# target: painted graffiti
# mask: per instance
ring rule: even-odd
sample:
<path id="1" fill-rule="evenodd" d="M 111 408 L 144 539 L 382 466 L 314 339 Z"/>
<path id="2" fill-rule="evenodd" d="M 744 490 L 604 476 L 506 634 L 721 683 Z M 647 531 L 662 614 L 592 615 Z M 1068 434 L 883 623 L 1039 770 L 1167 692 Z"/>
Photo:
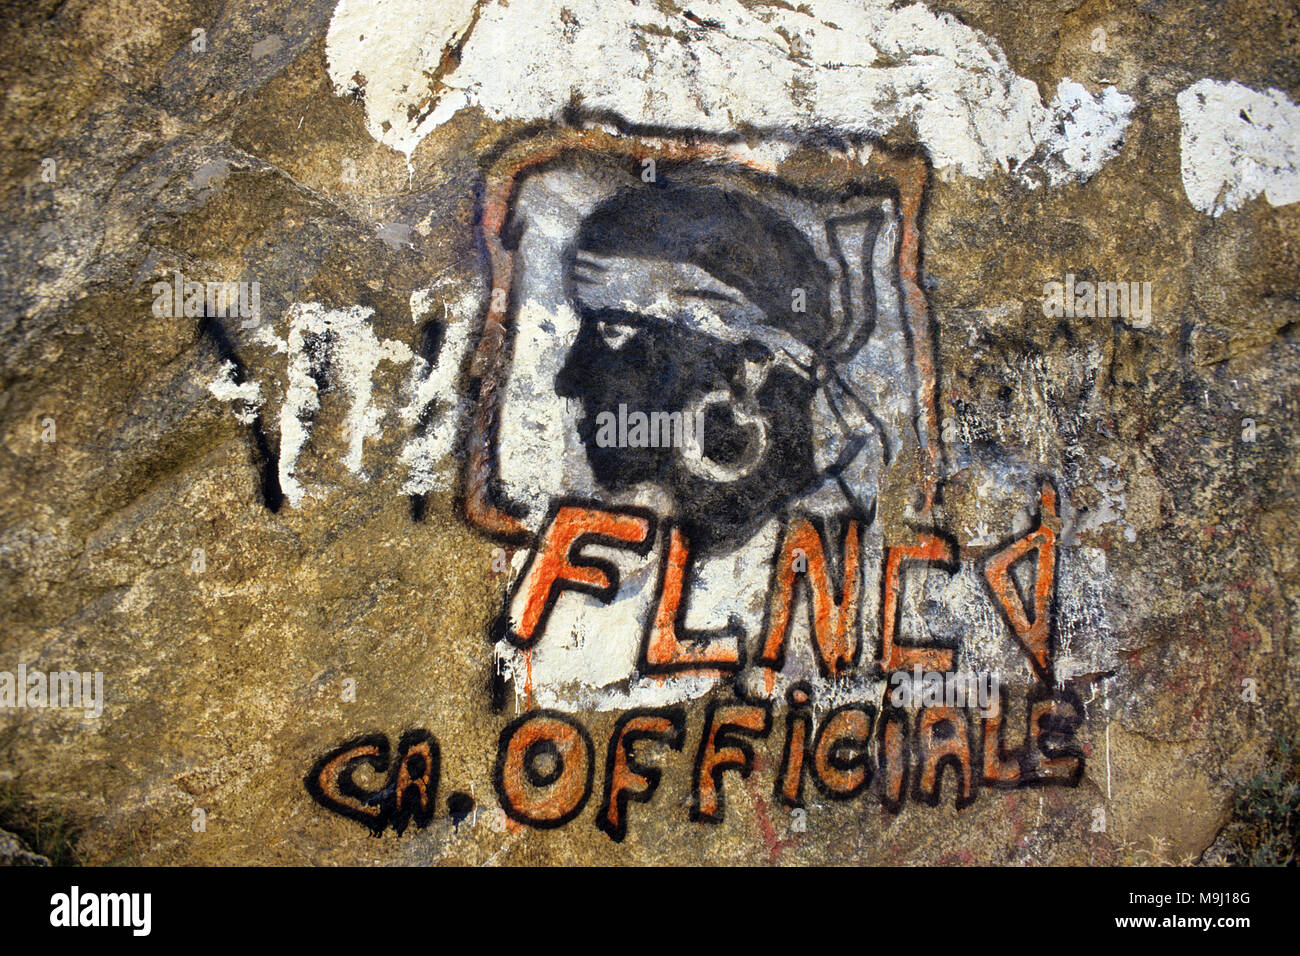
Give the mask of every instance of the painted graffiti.
<path id="1" fill-rule="evenodd" d="M 480 225 L 490 261 L 491 296 L 474 360 L 480 385 L 468 436 L 465 513 L 472 524 L 517 549 L 514 581 L 494 629 L 499 659 L 495 704 L 502 706 L 508 682 L 526 702 L 571 711 L 576 699 L 606 710 L 690 699 L 755 663 L 772 676 L 781 671 L 797 602 L 809 590 L 820 677 L 841 677 L 859 658 L 868 602 L 859 601 L 862 579 L 885 551 L 877 514 L 884 485 L 916 526 L 926 526 L 937 479 L 929 316 L 917 278 L 918 216 L 926 168 L 923 158 L 876 150 L 863 162 L 843 156 L 824 169 L 785 176 L 760 152 L 732 144 L 620 135 L 589 129 L 552 133 L 509 146 L 488 172 Z M 599 421 L 612 412 L 703 421 L 700 442 L 600 442 Z M 761 629 L 765 636 L 756 652 L 745 646 Z M 545 639 L 547 633 L 578 635 L 578 641 Z"/>
<path id="2" fill-rule="evenodd" d="M 544 830 L 569 825 L 585 813 L 612 841 L 624 840 L 637 803 L 651 803 L 666 773 L 689 774 L 691 821 L 724 821 L 730 778 L 750 778 L 760 746 L 778 755 L 766 784 L 778 806 L 801 812 L 812 790 L 829 800 L 872 799 L 892 814 L 909 802 L 938 806 L 947 778 L 954 807 L 967 807 L 982 789 L 1077 785 L 1084 771 L 1082 700 L 1057 674 L 1062 574 L 1070 571 L 1056 484 L 1038 478 L 1028 519 L 1001 543 L 962 547 L 943 527 L 932 320 L 920 276 L 920 216 L 929 169 L 923 155 L 886 149 L 817 150 L 619 133 L 593 127 L 534 134 L 500 148 L 486 171 L 478 222 L 489 271 L 469 374 L 462 500 L 466 522 L 501 545 L 506 584 L 487 636 L 495 651 L 490 706 L 515 713 L 501 731 L 491 774 L 496 803 L 511 825 Z M 427 826 L 436 814 L 440 749 L 430 732 L 411 731 L 393 748 L 383 733 L 353 739 L 320 758 L 305 780 L 317 803 L 376 832 Z M 594 741 L 583 713 L 616 712 L 611 736 Z M 474 804 L 458 792 L 453 817 Z M 353 778 L 364 769 L 374 778 L 369 789 Z"/>
<path id="3" fill-rule="evenodd" d="M 970 708 L 920 707 L 913 711 L 865 702 L 839 705 L 818 721 L 809 706 L 809 686 L 800 684 L 788 691 L 779 768 L 769 784 L 776 803 L 792 810 L 805 808 L 808 780 L 824 798 L 844 802 L 870 793 L 887 812 L 897 814 L 908 799 L 933 807 L 940 803 L 946 774 L 957 809 L 973 804 L 980 788 L 1075 786 L 1083 774 L 1084 754 L 1073 737 L 1082 720 L 1082 703 L 1073 691 L 1038 686 L 1026 696 L 1020 745 L 1007 742 L 1011 703 L 1005 691 L 990 718 Z M 527 711 L 501 731 L 492 779 L 498 804 L 512 822 L 539 830 L 565 826 L 585 811 L 600 786 L 592 822 L 615 843 L 627 837 L 631 802 L 650 803 L 663 777 L 666 756 L 683 751 L 688 731 L 685 707 L 640 708 L 621 714 L 606 744 L 602 778 L 597 780 L 598 751 L 582 721 L 571 715 L 544 709 Z M 404 734 L 390 768 L 388 739 L 380 733 L 350 741 L 320 759 L 305 779 L 310 794 L 325 808 L 367 826 L 376 836 L 390 826 L 400 835 L 410 822 L 423 829 L 435 817 L 439 745 L 427 731 Z M 717 824 L 725 819 L 728 772 L 748 779 L 755 767 L 755 743 L 773 738 L 773 702 L 720 695 L 709 702 L 690 766 L 671 769 L 690 774 L 690 821 Z M 389 774 L 385 786 L 372 792 L 358 786 L 352 775 L 363 766 Z M 453 819 L 463 818 L 473 806 L 465 794 L 453 794 L 447 804 Z"/>

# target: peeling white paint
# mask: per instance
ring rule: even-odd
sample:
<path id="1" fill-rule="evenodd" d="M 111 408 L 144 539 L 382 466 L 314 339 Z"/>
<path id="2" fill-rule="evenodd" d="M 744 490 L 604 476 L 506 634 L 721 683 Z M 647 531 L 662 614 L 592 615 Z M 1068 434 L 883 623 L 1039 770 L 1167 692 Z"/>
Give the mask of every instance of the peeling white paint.
<path id="1" fill-rule="evenodd" d="M 232 410 L 237 420 L 244 424 L 251 424 L 264 401 L 259 384 L 255 381 L 235 382 L 235 363 L 228 360 L 223 365 L 217 377 L 207 384 L 207 389 L 217 400 L 231 403 L 235 406 Z"/>
<path id="2" fill-rule="evenodd" d="M 1107 161 L 1117 154 L 1123 143 L 1134 101 L 1113 87 L 1107 87 L 1095 98 L 1083 85 L 1066 79 L 1060 83 L 1049 110 L 1061 126 L 1049 135 L 1044 143 L 1045 157 L 1043 164 L 1053 185 L 1079 180 L 1087 180 L 1097 173 Z"/>
<path id="3" fill-rule="evenodd" d="M 1117 463 L 1103 454 L 1098 459 L 1101 466 L 1101 474 L 1092 484 L 1101 495 L 1096 507 L 1089 512 L 1077 526 L 1077 533 L 1100 530 L 1104 525 L 1112 523 L 1122 528 L 1125 539 L 1131 543 L 1136 541 L 1136 529 L 1128 519 L 1126 514 L 1128 505 L 1125 482 Z"/>
<path id="4" fill-rule="evenodd" d="M 419 494 L 447 487 L 456 469 L 452 453 L 469 405 L 456 391 L 458 373 L 470 343 L 472 321 L 479 308 L 481 289 L 460 287 L 446 306 L 446 332 L 437 360 L 432 366 L 401 341 L 378 339 L 371 326 L 373 310 L 359 306 L 331 310 L 318 303 L 297 303 L 287 311 L 288 331 L 282 339 L 268 323 L 252 334 L 252 343 L 287 357 L 285 390 L 278 417 L 279 443 L 279 477 L 282 491 L 294 508 L 321 490 L 308 491 L 298 473 L 298 460 L 311 437 L 314 416 L 322 406 L 316 377 L 327 379 L 331 391 L 341 392 L 349 403 L 343 427 L 344 463 L 350 473 L 367 481 L 363 463 L 366 441 L 381 436 L 384 417 L 395 415 L 404 430 L 414 431 L 400 453 L 407 472 L 402 494 Z M 234 383 L 234 364 L 228 363 L 208 388 L 217 399 L 243 404 L 234 412 L 242 423 L 251 424 L 264 400 L 259 382 Z M 410 366 L 404 387 L 406 395 L 404 405 L 377 399 L 372 392 L 374 375 L 382 363 Z M 411 293 L 410 302 L 413 324 L 429 316 L 449 279 Z"/>
<path id="5" fill-rule="evenodd" d="M 455 471 L 444 466 L 461 432 L 461 422 L 468 413 L 469 405 L 456 391 L 458 372 L 469 345 L 472 320 L 479 309 L 480 291 L 473 289 L 462 293 L 445 307 L 447 321 L 444 340 L 436 362 L 431 366 L 422 358 L 415 356 L 407 388 L 411 399 L 399 412 L 403 426 L 413 430 L 423 418 L 429 417 L 423 433 L 414 435 L 403 448 L 402 459 L 407 467 L 408 477 L 402 489 L 402 493 L 414 495 L 446 489 Z M 435 288 L 416 290 L 409 298 L 413 322 L 421 321 L 433 308 Z"/>
<path id="6" fill-rule="evenodd" d="M 1300 107 L 1275 88 L 1261 93 L 1236 82 L 1222 82 L 1206 78 L 1186 88 L 1177 97 L 1181 123 L 1181 174 L 1186 196 L 1197 210 L 1215 216 L 1241 207 L 1247 201 L 1263 193 L 1271 205 L 1279 206 L 1300 201 Z"/>
<path id="7" fill-rule="evenodd" d="M 407 363 L 415 357 L 407 345 L 393 340 L 378 340 L 369 323 L 374 310 L 358 306 L 332 310 L 317 303 L 298 303 L 288 309 L 289 328 L 286 340 L 278 340 L 269 329 L 259 330 L 258 341 L 288 355 L 288 382 L 279 417 L 279 477 L 281 489 L 291 505 L 298 508 L 309 492 L 297 478 L 297 461 L 310 436 L 312 418 L 320 406 L 317 383 L 312 373 L 327 374 L 332 385 L 348 395 L 349 405 L 343 427 L 343 437 L 347 447 L 344 462 L 350 473 L 366 479 L 362 463 L 365 440 L 381 435 L 380 422 L 384 413 L 372 401 L 373 375 L 382 362 Z"/>
<path id="8" fill-rule="evenodd" d="M 899 6 L 890 0 L 820 0 L 815 11 L 773 5 L 756 10 L 733 0 L 695 0 L 688 11 L 631 0 L 481 0 L 339 0 L 326 40 L 329 74 L 337 94 L 364 97 L 367 128 L 375 139 L 409 156 L 424 137 L 465 107 L 477 106 L 494 120 L 555 120 L 572 104 L 591 114 L 609 113 L 632 123 L 724 133 L 746 126 L 766 133 L 831 129 L 851 134 L 885 134 L 902 122 L 911 122 L 936 165 L 981 178 L 998 169 L 1018 172 L 1032 185 L 1045 173 L 1051 184 L 1087 180 L 1119 149 L 1134 101 L 1109 86 L 1095 97 L 1079 84 L 1064 80 L 1047 105 L 1034 82 L 1015 73 L 994 39 L 920 3 Z"/>
<path id="9" fill-rule="evenodd" d="M 1094 547 L 1067 547 L 1058 551 L 1057 596 L 1054 625 L 1056 634 L 1055 669 L 1058 683 L 1082 675 L 1107 673 L 1120 667 L 1119 644 L 1107 603 L 1116 586 L 1114 575 L 1109 568 L 1106 549 Z"/>

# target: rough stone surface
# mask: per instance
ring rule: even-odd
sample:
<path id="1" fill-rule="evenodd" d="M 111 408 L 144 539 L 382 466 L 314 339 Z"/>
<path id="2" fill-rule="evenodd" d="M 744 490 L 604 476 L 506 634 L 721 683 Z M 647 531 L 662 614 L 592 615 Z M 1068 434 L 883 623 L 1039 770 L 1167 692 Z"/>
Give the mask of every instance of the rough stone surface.
<path id="1" fill-rule="evenodd" d="M 16 835 L 4 830 L 0 830 L 0 866 L 49 866 L 50 862 L 47 858 L 32 852 Z"/>
<path id="2" fill-rule="evenodd" d="M 1300 101 L 1300 15 L 1294 4 L 1261 0 L 1222 3 L 936 0 L 927 6 L 988 39 L 1045 110 L 1068 78 L 1101 103 L 1107 87 L 1134 101 L 1113 154 L 1082 177 L 1026 176 L 993 163 L 927 169 L 918 265 L 934 337 L 936 432 L 943 451 L 939 499 L 927 523 L 953 539 L 973 591 L 935 571 L 911 599 L 903 628 L 971 642 L 980 628 L 1007 636 L 985 661 L 1010 693 L 1009 746 L 1022 742 L 1029 696 L 1049 683 L 1079 702 L 1074 785 L 976 790 L 960 810 L 950 767 L 936 807 L 908 795 L 897 813 L 881 807 L 882 771 L 866 793 L 837 802 L 807 782 L 801 816 L 775 799 L 789 712 L 781 692 L 812 658 L 790 663 L 748 776 L 724 773 L 725 816 L 718 825 L 691 820 L 696 759 L 711 706 L 734 700 L 713 678 L 664 698 L 685 708 L 683 746 L 637 745 L 664 774 L 650 803 L 631 802 L 621 843 L 593 825 L 605 794 L 607 745 L 636 683 L 547 682 L 543 644 L 534 688 L 493 627 L 528 554 L 466 520 L 466 450 L 484 369 L 473 362 L 492 294 L 481 216 L 485 177 L 508 144 L 581 123 L 579 116 L 496 115 L 475 101 L 431 124 L 406 155 L 372 136 L 363 86 L 336 90 L 326 49 L 335 2 L 35 0 L 10 7 L 0 28 L 4 120 L 0 131 L 0 672 L 102 674 L 102 712 L 35 706 L 0 708 L 0 762 L 16 800 L 77 822 L 76 854 L 90 864 L 574 863 L 1162 863 L 1198 860 L 1228 821 L 1239 789 L 1278 760 L 1276 740 L 1300 732 L 1297 416 L 1300 406 L 1300 204 L 1288 200 L 1289 161 L 1263 142 L 1271 189 L 1234 189 L 1231 208 L 1203 211 L 1187 197 L 1179 93 L 1206 79 L 1238 83 L 1284 110 Z M 441 776 L 432 821 L 380 835 L 325 807 L 303 784 L 323 757 L 365 733 L 398 739 L 420 727 L 438 739 Z M 544 830 L 502 816 L 493 782 L 501 731 L 548 693 L 591 734 L 594 784 L 573 821 Z M 980 583 L 984 561 L 1035 527 L 1044 477 L 1059 495 L 1055 648 L 1074 670 L 1037 678 Z M 872 149 L 797 117 L 778 130 L 736 125 L 741 146 L 783 143 L 776 176 L 828 185 Z M 547 433 L 536 381 L 507 388 L 501 429 L 517 462 L 567 448 L 547 501 L 572 488 L 582 444 Z M 259 282 L 261 320 L 156 314 L 157 290 L 180 273 L 195 281 Z M 1046 284 L 1149 281 L 1150 318 L 1045 315 Z M 863 564 L 914 540 L 915 524 L 884 470 Z M 756 614 L 766 606 L 767 565 L 739 561 L 699 590 L 698 614 L 749 613 L 740 585 L 762 571 Z M 534 223 L 590 198 L 606 168 L 596 161 L 554 188 L 515 197 Z M 901 113 L 873 150 L 926 157 L 926 130 Z M 581 648 L 633 626 L 620 616 L 542 639 Z M 884 683 L 865 676 L 836 697 L 819 684 L 814 719 L 824 722 L 831 700 L 881 700 Z M 459 42 L 432 29 L 422 40 L 435 65 Z M 513 362 L 553 376 L 544 353 L 521 350 Z M 758 24 L 777 6 L 742 0 L 733 7 Z M 385 775 L 358 765 L 354 784 L 379 792 Z M 681 50 L 715 41 L 683 20 Z M 512 677 L 498 712 L 490 689 L 502 666 Z M 463 48 L 524 73 L 506 50 Z M 682 18 L 690 6 L 664 0 L 659 15 Z M 738 685 L 761 689 L 762 672 L 750 668 Z M 868 614 L 868 661 L 880 624 Z M 879 599 L 878 564 L 863 589 Z M 1034 580 L 1016 569 L 1023 601 Z"/>

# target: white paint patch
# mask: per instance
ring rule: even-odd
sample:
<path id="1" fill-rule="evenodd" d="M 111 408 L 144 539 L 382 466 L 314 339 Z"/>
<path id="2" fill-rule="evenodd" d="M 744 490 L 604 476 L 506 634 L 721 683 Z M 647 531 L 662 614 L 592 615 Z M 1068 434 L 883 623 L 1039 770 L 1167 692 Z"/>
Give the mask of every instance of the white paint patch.
<path id="1" fill-rule="evenodd" d="M 1052 115 L 1059 120 L 1060 128 L 1050 133 L 1044 144 L 1046 157 L 1043 163 L 1053 186 L 1077 180 L 1087 180 L 1097 173 L 1108 160 L 1116 155 L 1122 146 L 1134 101 L 1112 87 L 1106 87 L 1095 99 L 1082 84 L 1065 79 L 1060 83 L 1050 108 Z"/>
<path id="2" fill-rule="evenodd" d="M 572 104 L 591 114 L 612 113 L 627 122 L 722 133 L 746 126 L 763 132 L 832 129 L 852 134 L 885 134 L 904 121 L 912 123 L 936 166 L 982 178 L 997 169 L 1017 172 L 1033 185 L 1045 171 L 1050 182 L 1085 181 L 1119 149 L 1134 101 L 1110 87 L 1094 98 L 1080 84 L 1062 81 L 1051 103 L 1045 105 L 1034 82 L 1015 73 L 994 39 L 920 3 L 898 6 L 891 0 L 819 0 L 816 11 L 773 5 L 756 10 L 733 0 L 695 0 L 688 11 L 632 0 L 338 0 L 325 44 L 329 73 L 338 95 L 364 95 L 367 128 L 377 140 L 409 156 L 422 139 L 464 107 L 477 106 L 494 120 L 555 120 Z M 459 62 L 447 53 L 459 44 Z"/>
<path id="3" fill-rule="evenodd" d="M 218 375 L 207 386 L 208 391 L 219 401 L 232 403 L 234 416 L 243 424 L 252 424 L 260 407 L 264 401 L 259 384 L 255 381 L 248 381 L 241 384 L 235 381 L 235 363 L 228 360 L 223 365 Z"/>
<path id="4" fill-rule="evenodd" d="M 331 79 L 339 95 L 365 95 L 368 130 L 375 139 L 409 155 L 429 130 L 450 118 L 454 111 L 468 104 L 462 95 L 447 95 L 445 108 L 426 118 L 408 118 L 406 110 L 430 96 L 426 72 L 436 69 L 447 45 L 461 37 L 472 23 L 475 0 L 397 0 L 377 0 L 373 2 L 337 3 L 328 32 L 326 50 Z"/>
<path id="5" fill-rule="evenodd" d="M 1115 590 L 1115 578 L 1108 565 L 1105 549 L 1090 547 L 1065 547 L 1058 552 L 1057 602 L 1055 622 L 1056 637 L 1055 672 L 1058 683 L 1083 675 L 1104 673 L 1116 670 L 1120 665 L 1119 644 L 1108 607 L 1108 598 Z"/>
<path id="6" fill-rule="evenodd" d="M 317 377 L 327 378 L 331 388 L 346 395 L 349 405 L 343 428 L 346 468 L 364 481 L 367 476 L 362 464 L 366 440 L 381 436 L 384 416 L 395 413 L 403 428 L 415 432 L 400 453 L 407 472 L 402 494 L 418 494 L 447 488 L 456 467 L 447 465 L 469 405 L 456 390 L 459 369 L 470 343 L 472 321 L 479 308 L 481 288 L 461 288 L 446 306 L 446 331 L 438 358 L 432 366 L 403 342 L 378 339 L 370 325 L 374 310 L 358 306 L 333 311 L 317 303 L 297 303 L 287 311 L 289 326 L 286 338 L 279 338 L 268 323 L 254 332 L 253 343 L 287 356 L 287 383 L 279 417 L 279 476 L 284 495 L 297 508 L 310 493 L 297 474 L 298 459 L 311 438 L 312 420 L 321 406 Z M 207 387 L 219 399 L 245 403 L 235 414 L 248 425 L 264 400 L 257 382 L 234 384 L 232 363 Z M 384 362 L 410 365 L 404 405 L 391 409 L 376 404 L 373 393 L 374 374 Z M 454 285 L 449 279 L 412 293 L 410 300 L 412 323 L 419 323 L 431 313 L 444 286 Z"/>
<path id="7" fill-rule="evenodd" d="M 403 448 L 402 459 L 408 470 L 408 478 L 402 489 L 402 493 L 414 495 L 446 489 L 455 471 L 444 467 L 461 431 L 461 422 L 468 413 L 469 403 L 459 396 L 456 389 L 458 373 L 469 343 L 472 320 L 478 310 L 481 291 L 474 289 L 463 293 L 447 307 L 445 337 L 436 362 L 432 367 L 421 357 L 414 357 L 408 388 L 410 399 L 400 412 L 401 422 L 409 429 L 415 429 L 423 419 L 427 419 L 423 433 L 413 436 Z M 422 320 L 434 307 L 434 288 L 412 292 L 410 303 L 413 323 Z"/>
<path id="8" fill-rule="evenodd" d="M 296 476 L 297 460 L 310 436 L 311 420 L 320 405 L 315 375 L 327 374 L 332 385 L 347 394 L 350 403 L 343 426 L 343 438 L 347 445 L 345 464 L 351 473 L 365 479 L 362 461 L 365 440 L 381 435 L 380 423 L 383 413 L 372 401 L 372 377 L 381 362 L 406 363 L 415 358 L 408 345 L 392 340 L 379 341 L 370 326 L 371 309 L 356 306 L 331 311 L 318 303 L 297 303 L 288 310 L 289 328 L 287 340 L 278 340 L 267 328 L 257 341 L 288 354 L 288 384 L 280 413 L 279 476 L 281 489 L 292 506 L 299 507 L 307 492 Z"/>
<path id="9" fill-rule="evenodd" d="M 1221 82 L 1206 78 L 1186 88 L 1177 97 L 1181 123 L 1181 174 L 1186 196 L 1196 209 L 1216 217 L 1263 193 L 1273 207 L 1300 201 L 1300 107 L 1275 88 L 1262 93 L 1235 82 Z"/>
<path id="10" fill-rule="evenodd" d="M 1078 525 L 1076 533 L 1099 530 L 1109 522 L 1122 528 L 1125 539 L 1131 543 L 1136 541 L 1136 529 L 1129 521 L 1126 515 L 1128 505 L 1125 482 L 1120 469 L 1115 461 L 1104 455 L 1099 457 L 1102 473 L 1092 484 L 1100 494 L 1100 500 Z"/>

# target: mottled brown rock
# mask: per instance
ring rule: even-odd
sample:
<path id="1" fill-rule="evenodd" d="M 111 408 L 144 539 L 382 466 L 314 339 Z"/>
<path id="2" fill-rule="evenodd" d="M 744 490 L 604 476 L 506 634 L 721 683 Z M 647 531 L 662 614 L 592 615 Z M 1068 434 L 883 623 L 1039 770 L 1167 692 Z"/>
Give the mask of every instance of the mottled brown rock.
<path id="1" fill-rule="evenodd" d="M 491 624 L 506 591 L 489 538 L 465 521 L 459 481 L 412 502 L 401 454 L 410 433 L 395 417 L 407 369 L 386 363 L 372 377 L 389 418 L 363 449 L 364 480 L 344 466 L 347 402 L 329 376 L 297 472 L 327 496 L 271 510 L 258 441 L 208 389 L 227 356 L 197 317 L 157 318 L 150 287 L 180 271 L 199 280 L 257 277 L 272 325 L 296 302 L 372 309 L 375 336 L 422 351 L 410 294 L 445 279 L 458 291 L 486 288 L 475 198 L 500 142 L 520 131 L 469 108 L 430 134 L 407 159 L 368 135 L 359 102 L 333 93 L 323 58 L 332 2 L 41 3 L 10 12 L 0 30 L 0 76 L 5 87 L 0 162 L 0 668 L 104 673 L 103 717 L 53 709 L 0 710 L 0 767 L 12 773 L 27 801 L 79 823 L 78 855 L 91 864 L 576 863 L 925 863 L 1144 864 L 1197 860 L 1215 841 L 1243 784 L 1278 761 L 1274 738 L 1299 732 L 1297 422 L 1300 417 L 1300 207 L 1254 199 L 1217 219 L 1193 209 L 1180 182 L 1177 92 L 1205 75 L 1300 97 L 1300 17 L 1293 5 L 1263 0 L 1217 3 L 933 2 L 1001 43 L 1013 68 L 1050 94 L 1060 77 L 1114 85 L 1138 101 L 1121 152 L 1088 183 L 1032 190 L 1006 172 L 983 179 L 929 177 L 920 264 L 936 334 L 939 419 L 952 421 L 939 519 L 964 548 L 980 531 L 1010 538 L 1045 473 L 1067 483 L 1074 546 L 1104 551 L 1115 668 L 1070 678 L 1086 709 L 1077 735 L 1086 766 L 1078 786 L 979 791 L 971 806 L 955 810 L 951 777 L 937 807 L 910 800 L 893 816 L 873 797 L 841 803 L 811 795 L 803 833 L 772 799 L 786 722 L 780 703 L 747 780 L 728 773 L 723 824 L 690 822 L 692 768 L 709 702 L 688 702 L 682 751 L 662 751 L 663 778 L 651 804 L 631 803 L 627 840 L 617 845 L 594 826 L 615 712 L 578 713 L 594 744 L 595 790 L 579 818 L 561 829 L 531 830 L 494 815 L 493 771 L 499 735 L 516 712 L 493 713 Z M 303 782 L 316 760 L 358 734 L 384 733 L 393 746 L 413 727 L 431 730 L 441 747 L 441 780 L 433 822 L 379 837 L 313 801 Z M 1065 277 L 1151 281 L 1156 303 L 1149 328 L 1107 318 L 1045 318 L 1043 286 Z M 230 319 L 228 342 L 262 386 L 267 442 L 288 386 L 284 360 Z M 446 808 L 453 791 L 472 794 L 478 811 L 457 822 Z M 1028 676 L 1012 687 L 1012 725 L 1022 734 Z M 1003 467 L 1016 478 L 981 496 L 982 476 Z M 1095 27 L 1107 30 L 1109 53 L 1089 50 Z M 190 50 L 191 29 L 206 28 L 208 52 Z M 0 859 L 42 859 L 6 843 Z M 378 790 L 382 775 L 363 770 L 357 784 Z M 41 180 L 44 157 L 56 161 L 55 181 Z M 1121 519 L 1100 518 L 1121 494 Z"/>

